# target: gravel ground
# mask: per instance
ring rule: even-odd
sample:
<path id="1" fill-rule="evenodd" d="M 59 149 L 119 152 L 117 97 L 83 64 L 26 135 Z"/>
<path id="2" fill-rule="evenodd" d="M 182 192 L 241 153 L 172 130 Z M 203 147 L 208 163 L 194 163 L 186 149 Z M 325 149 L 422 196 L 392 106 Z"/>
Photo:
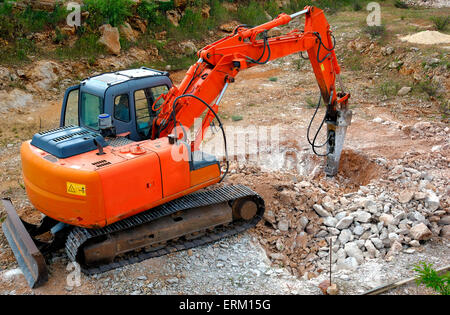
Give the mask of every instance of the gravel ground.
<path id="1" fill-rule="evenodd" d="M 54 293 L 65 294 L 142 294 L 171 295 L 184 294 L 203 295 L 207 294 L 270 295 L 287 294 L 314 295 L 321 294 L 318 285 L 329 277 L 329 273 L 325 271 L 318 277 L 313 279 L 297 278 L 293 276 L 284 268 L 272 265 L 261 247 L 250 233 L 244 234 L 226 239 L 214 244 L 153 259 L 91 277 L 81 275 L 81 287 L 69 288 L 65 283 L 49 284 L 40 289 L 32 291 L 26 288 L 26 283 L 20 272 L 11 270 L 0 273 L 0 284 L 8 289 L 0 290 L 0 294 L 45 294 L 53 287 Z M 424 260 L 431 263 L 437 268 L 450 264 L 450 242 L 446 241 L 445 245 L 431 242 L 423 246 L 421 252 L 413 254 L 401 253 L 389 263 L 382 259 L 373 259 L 360 266 L 354 271 L 343 270 L 332 274 L 333 282 L 337 283 L 341 294 L 361 294 L 375 287 L 413 276 L 413 265 Z M 67 261 L 62 257 L 54 258 L 53 273 L 65 272 L 68 276 L 69 271 L 64 271 Z M 422 289 L 413 285 L 387 294 L 418 294 Z"/>

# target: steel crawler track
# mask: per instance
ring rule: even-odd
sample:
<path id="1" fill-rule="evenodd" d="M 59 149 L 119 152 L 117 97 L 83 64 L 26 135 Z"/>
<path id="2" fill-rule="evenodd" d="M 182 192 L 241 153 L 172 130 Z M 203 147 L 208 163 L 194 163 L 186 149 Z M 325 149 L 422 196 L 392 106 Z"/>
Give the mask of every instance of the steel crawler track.
<path id="1" fill-rule="evenodd" d="M 176 241 L 168 242 L 164 248 L 148 252 L 143 251 L 131 253 L 117 259 L 114 262 L 93 267 L 84 265 L 80 261 L 81 269 L 85 274 L 90 275 L 102 273 L 117 268 L 136 263 L 147 259 L 162 256 L 174 252 L 188 249 L 210 243 L 229 236 L 242 232 L 255 226 L 262 219 L 265 209 L 264 200 L 256 193 L 246 186 L 240 185 L 222 187 L 217 189 L 198 192 L 182 197 L 160 206 L 134 216 L 100 229 L 88 229 L 77 227 L 72 230 L 67 237 L 66 246 L 66 252 L 70 260 L 77 261 L 78 254 L 86 242 L 95 238 L 129 229 L 181 211 L 201 207 L 228 202 L 241 198 L 247 198 L 254 201 L 257 205 L 257 213 L 250 221 L 240 220 L 234 221 L 226 226 L 221 226 L 202 236 L 192 240 L 188 240 L 180 239 Z"/>

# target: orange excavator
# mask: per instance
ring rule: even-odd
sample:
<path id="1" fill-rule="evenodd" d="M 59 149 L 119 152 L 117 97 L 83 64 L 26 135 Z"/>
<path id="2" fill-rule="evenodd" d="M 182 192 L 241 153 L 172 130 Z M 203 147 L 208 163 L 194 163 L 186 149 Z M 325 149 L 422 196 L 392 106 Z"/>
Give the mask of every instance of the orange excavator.
<path id="1" fill-rule="evenodd" d="M 204 189 L 222 181 L 228 171 L 228 159 L 225 166 L 215 157 L 200 150 L 200 145 L 207 129 L 216 119 L 223 134 L 226 153 L 226 136 L 218 114 L 220 102 L 227 88 L 241 71 L 294 53 L 307 52 L 320 89 L 320 96 L 316 114 L 322 99 L 328 108 L 320 126 L 327 125 L 327 139 L 324 144 L 316 145 L 317 132 L 313 140 L 308 138 L 314 152 L 320 147 L 326 147 L 326 175 L 336 175 L 347 127 L 351 120 L 351 112 L 348 108 L 349 94 L 342 90 L 338 93 L 335 85 L 341 71 L 334 51 L 335 41 L 323 11 L 315 7 L 309 6 L 294 15 L 281 14 L 272 21 L 256 27 L 240 25 L 228 36 L 198 51 L 199 60 L 191 66 L 181 84 L 177 87 L 172 84 L 168 73 L 146 68 L 128 70 L 94 76 L 67 90 L 64 97 L 59 128 L 37 133 L 32 140 L 22 144 L 21 151 L 24 184 L 30 201 L 43 215 L 40 225 L 34 225 L 21 220 L 9 199 L 2 199 L 8 216 L 3 225 L 3 231 L 30 286 L 34 288 L 44 284 L 48 278 L 46 259 L 53 253 L 64 248 L 70 260 L 78 263 L 85 274 L 99 273 L 154 257 L 202 245 L 238 233 L 255 226 L 262 217 L 265 209 L 264 200 L 255 192 L 243 185 L 226 186 Z M 268 31 L 288 23 L 300 15 L 305 15 L 304 29 L 291 31 L 285 35 L 270 37 Z M 195 119 L 202 118 L 202 125 L 197 131 L 195 141 L 188 141 L 187 134 Z"/>

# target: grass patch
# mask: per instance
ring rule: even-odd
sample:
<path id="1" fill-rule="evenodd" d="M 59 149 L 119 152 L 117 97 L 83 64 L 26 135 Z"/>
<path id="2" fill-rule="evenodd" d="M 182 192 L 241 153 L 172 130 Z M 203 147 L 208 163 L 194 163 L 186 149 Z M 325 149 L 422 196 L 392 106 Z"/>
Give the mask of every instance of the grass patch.
<path id="1" fill-rule="evenodd" d="M 166 11 L 173 8 L 173 2 L 171 1 L 167 2 L 168 6 L 163 6 L 163 2 L 158 2 L 145 0 L 140 3 L 136 9 L 136 13 L 142 18 L 146 20 L 151 26 L 161 26 L 166 24 L 167 20 L 165 14 Z"/>
<path id="2" fill-rule="evenodd" d="M 318 107 L 317 106 L 317 100 L 315 100 L 309 97 L 308 96 L 305 100 L 307 105 L 307 107 L 312 108 Z"/>
<path id="3" fill-rule="evenodd" d="M 6 46 L 0 48 L 0 60 L 2 64 L 12 65 L 12 64 L 16 65 L 20 65 L 29 62 L 30 60 L 28 56 L 37 54 L 40 52 L 39 50 L 33 41 L 26 38 L 18 38 L 12 43 Z"/>
<path id="4" fill-rule="evenodd" d="M 234 115 L 232 116 L 231 117 L 232 121 L 235 122 L 243 120 L 243 116 L 239 115 Z"/>
<path id="5" fill-rule="evenodd" d="M 356 11 L 361 11 L 363 7 L 361 1 L 357 0 L 355 0 L 352 5 L 353 10 Z"/>
<path id="6" fill-rule="evenodd" d="M 65 21 L 67 15 L 67 11 L 64 6 L 57 4 L 54 6 L 54 10 L 50 12 L 37 10 L 33 10 L 31 6 L 27 6 L 23 11 L 17 11 L 10 2 L 0 3 L 0 38 L 11 41 L 21 37 L 26 37 L 27 34 L 35 32 L 53 29 L 61 22 Z"/>
<path id="7" fill-rule="evenodd" d="M 363 28 L 363 32 L 369 35 L 371 38 L 382 37 L 386 34 L 386 29 L 384 25 L 377 26 L 375 25 L 373 26 L 366 26 Z"/>
<path id="8" fill-rule="evenodd" d="M 429 79 L 428 80 L 422 81 L 419 82 L 414 84 L 413 88 L 416 92 L 428 95 L 428 97 L 437 97 L 438 93 L 439 87 L 437 83 Z"/>
<path id="9" fill-rule="evenodd" d="M 72 47 L 58 47 L 54 53 L 56 58 L 63 59 L 61 60 L 68 59 L 91 58 L 105 53 L 105 47 L 98 43 L 99 37 L 98 35 L 85 33 L 75 43 Z"/>
<path id="10" fill-rule="evenodd" d="M 268 20 L 265 13 L 263 5 L 261 3 L 251 0 L 248 6 L 240 6 L 238 9 L 237 16 L 240 21 L 244 24 L 254 26 L 262 24 L 268 21 Z"/>
<path id="11" fill-rule="evenodd" d="M 377 92 L 381 95 L 387 97 L 391 97 L 395 96 L 402 85 L 400 82 L 395 81 L 391 79 L 389 79 L 377 85 Z"/>
<path id="12" fill-rule="evenodd" d="M 362 56 L 356 52 L 353 54 L 349 55 L 344 58 L 344 62 L 343 63 L 345 67 L 350 69 L 353 71 L 359 71 L 363 69 L 363 56 Z"/>
<path id="13" fill-rule="evenodd" d="M 179 70 L 183 70 L 188 68 L 198 60 L 199 59 L 195 56 L 169 56 L 164 58 L 164 61 L 161 61 L 151 62 L 149 66 L 152 68 L 157 69 L 164 69 L 166 65 L 170 65 L 170 70 L 173 71 Z"/>
<path id="14" fill-rule="evenodd" d="M 132 7 L 134 2 L 130 0 L 84 0 L 83 10 L 88 11 L 90 14 L 88 19 L 88 23 L 95 29 L 104 24 L 110 24 L 115 27 L 122 25 L 126 20 L 126 19 L 132 15 Z"/>
<path id="15" fill-rule="evenodd" d="M 450 23 L 450 17 L 448 16 L 434 16 L 436 17 L 431 17 L 430 19 L 434 24 L 436 30 L 441 31 L 445 31 Z"/>

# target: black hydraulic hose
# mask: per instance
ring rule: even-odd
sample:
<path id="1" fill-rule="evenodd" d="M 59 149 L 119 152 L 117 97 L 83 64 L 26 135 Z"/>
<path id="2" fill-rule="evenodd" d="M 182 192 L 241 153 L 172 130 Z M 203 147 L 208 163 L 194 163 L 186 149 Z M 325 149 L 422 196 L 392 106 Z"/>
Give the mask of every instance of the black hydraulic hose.
<path id="1" fill-rule="evenodd" d="M 317 54 L 317 60 L 319 64 L 323 62 L 324 60 L 330 56 L 336 45 L 336 41 L 334 36 L 332 33 L 331 36 L 333 39 L 333 46 L 332 48 L 328 48 L 324 45 L 321 37 L 319 33 L 315 32 L 313 33 L 319 40 L 319 44 Z M 330 52 L 322 59 L 319 59 L 320 50 L 321 46 L 326 50 Z"/>
<path id="2" fill-rule="evenodd" d="M 174 121 L 175 136 L 176 134 L 176 127 L 177 123 L 176 121 L 175 106 L 177 101 L 182 98 L 187 97 L 191 97 L 196 99 L 203 103 L 214 115 L 217 120 L 219 124 L 220 129 L 221 129 L 224 141 L 224 146 L 226 162 L 226 169 L 219 183 L 222 182 L 228 173 L 229 169 L 229 163 L 227 145 L 226 135 L 224 130 L 223 125 L 219 117 L 216 112 L 212 109 L 212 107 L 203 100 L 197 96 L 192 94 L 186 94 L 179 96 L 174 100 L 172 113 L 172 117 Z"/>
<path id="3" fill-rule="evenodd" d="M 256 64 L 263 65 L 267 63 L 270 59 L 271 55 L 271 51 L 270 46 L 268 40 L 267 32 L 265 30 L 264 35 L 264 45 L 263 54 L 257 59 L 259 60 L 255 60 L 250 57 L 247 56 L 246 58 L 251 62 Z M 264 62 L 260 62 L 260 61 L 264 55 L 266 48 L 267 46 L 268 54 L 268 55 L 265 61 Z"/>
<path id="4" fill-rule="evenodd" d="M 327 156 L 331 153 L 329 151 L 325 154 L 321 154 L 317 153 L 315 149 L 318 148 L 322 147 L 326 144 L 328 143 L 331 138 L 331 135 L 328 136 L 326 142 L 321 145 L 320 146 L 315 144 L 315 143 L 317 139 L 318 135 L 322 128 L 326 119 L 326 112 L 323 119 L 319 127 L 316 132 L 312 142 L 311 141 L 309 137 L 310 128 L 320 106 L 321 102 L 321 94 L 319 100 L 319 101 L 313 116 L 309 124 L 307 131 L 307 139 L 312 148 L 313 152 L 318 156 L 322 157 Z M 330 104 L 333 97 L 333 90 L 330 96 L 330 100 L 329 102 Z"/>
<path id="5" fill-rule="evenodd" d="M 319 95 L 319 100 L 317 105 L 316 106 L 315 111 L 309 123 L 307 130 L 307 140 L 310 145 L 315 147 L 318 148 L 322 147 L 327 144 L 327 143 L 329 139 L 327 139 L 327 141 L 321 145 L 314 145 L 309 136 L 310 134 L 310 129 L 312 124 L 315 119 L 315 117 L 321 104 L 321 101 L 322 97 L 320 93 Z"/>

